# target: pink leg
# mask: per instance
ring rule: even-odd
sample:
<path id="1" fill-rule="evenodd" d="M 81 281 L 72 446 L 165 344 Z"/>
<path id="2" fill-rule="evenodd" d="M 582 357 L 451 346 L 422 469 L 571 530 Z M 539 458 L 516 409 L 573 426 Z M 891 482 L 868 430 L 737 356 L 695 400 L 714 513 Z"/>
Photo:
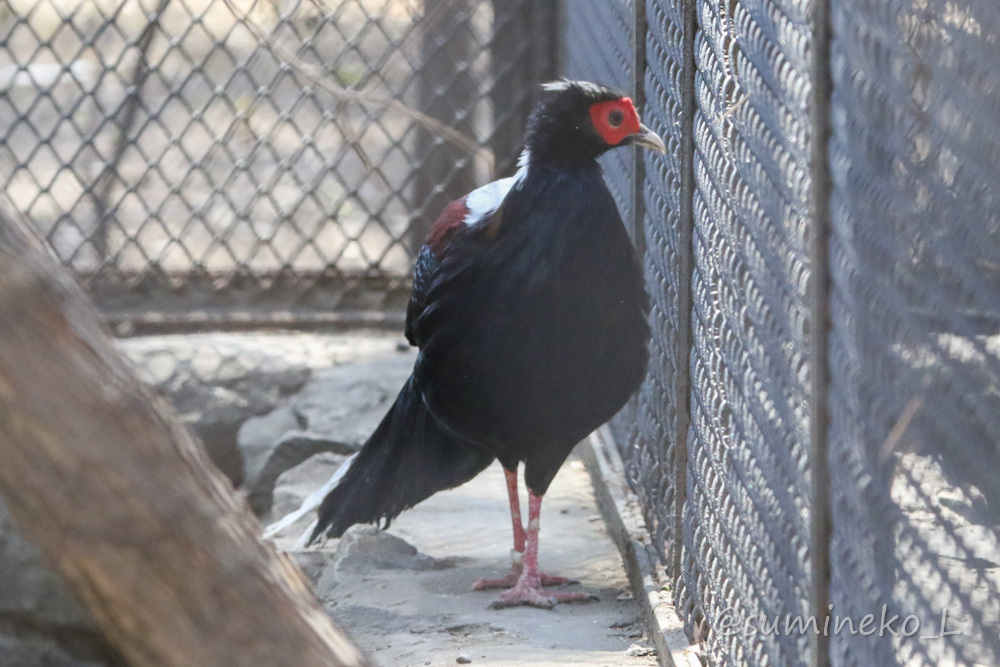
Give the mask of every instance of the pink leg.
<path id="1" fill-rule="evenodd" d="M 523 570 L 522 560 L 525 551 L 526 535 L 522 522 L 517 483 L 517 470 L 511 471 L 504 468 L 512 521 L 514 545 L 511 555 L 513 563 L 512 571 L 504 577 L 499 579 L 483 579 L 475 582 L 473 590 L 505 589 L 513 587 L 517 582 Z M 552 586 L 564 584 L 575 584 L 580 582 L 564 577 L 552 576 L 542 573 L 540 583 L 544 586 Z"/>
<path id="2" fill-rule="evenodd" d="M 517 470 L 511 471 L 504 468 L 513 529 L 514 546 L 511 555 L 513 566 L 511 573 L 501 579 L 485 579 L 477 581 L 474 585 L 474 590 L 484 590 L 500 588 L 509 588 L 515 584 L 522 568 L 521 562 L 525 548 L 525 532 L 522 522 L 517 484 Z"/>
<path id="3" fill-rule="evenodd" d="M 517 482 L 517 470 L 511 471 L 504 469 L 511 513 L 514 541 L 514 551 L 524 554 L 526 537 L 522 521 Z"/>
<path id="4" fill-rule="evenodd" d="M 499 599 L 490 606 L 494 608 L 501 608 L 513 606 L 526 605 L 541 608 L 550 609 L 560 602 L 587 601 L 596 600 L 595 596 L 588 593 L 574 592 L 570 593 L 558 592 L 542 593 L 543 580 L 538 568 L 538 551 L 541 503 L 543 498 L 529 491 L 529 520 L 526 538 L 526 546 L 523 558 L 523 569 L 516 583 L 512 588 L 501 595 Z"/>

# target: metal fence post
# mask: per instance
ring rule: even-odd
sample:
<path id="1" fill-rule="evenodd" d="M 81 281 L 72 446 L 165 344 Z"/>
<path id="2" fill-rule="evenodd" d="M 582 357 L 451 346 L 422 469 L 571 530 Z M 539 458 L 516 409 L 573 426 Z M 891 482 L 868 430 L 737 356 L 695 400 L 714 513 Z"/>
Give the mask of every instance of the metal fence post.
<path id="1" fill-rule="evenodd" d="M 494 24 L 490 47 L 490 66 L 494 84 L 490 94 L 493 112 L 493 125 L 490 143 L 495 159 L 497 176 L 508 175 L 513 172 L 522 147 L 525 122 L 539 97 L 541 83 L 554 79 L 557 74 L 557 52 L 559 41 L 559 19 L 562 3 L 554 1 L 530 3 L 526 6 L 522 0 L 493 0 Z"/>
<path id="2" fill-rule="evenodd" d="M 100 259 L 104 262 L 108 256 L 108 245 L 109 201 L 113 187 L 114 178 L 130 141 L 129 137 L 135 122 L 144 85 L 148 77 L 149 67 L 147 55 L 161 17 L 169 4 L 169 0 L 160 0 L 135 43 L 138 55 L 132 74 L 131 83 L 120 109 L 122 115 L 116 123 L 119 132 L 112 158 L 102 169 L 94 189 L 96 226 L 91 238 L 91 242 Z"/>
<path id="3" fill-rule="evenodd" d="M 646 102 L 645 87 L 646 61 L 646 38 L 647 24 L 645 0 L 636 0 L 634 7 L 633 52 L 633 78 L 632 85 L 634 98 L 633 102 L 637 109 L 643 110 Z M 634 168 L 632 218 L 631 222 L 633 240 L 639 258 L 644 257 L 646 246 L 644 224 L 645 212 L 644 199 L 645 177 L 645 153 L 641 151 L 633 151 Z"/>
<path id="4" fill-rule="evenodd" d="M 830 475 L 828 457 L 829 404 L 828 399 L 829 383 L 830 289 L 829 262 L 831 177 L 829 165 L 829 144 L 831 133 L 830 9 L 829 0 L 813 0 L 812 10 L 813 34 L 812 107 L 811 111 L 812 145 L 810 172 L 812 187 L 811 217 L 812 233 L 810 252 L 811 277 L 810 282 L 811 337 L 810 364 L 811 385 L 810 464 L 812 477 L 810 525 L 811 611 L 821 628 L 829 617 L 831 525 Z M 825 667 L 830 664 L 829 638 L 824 632 L 812 635 L 810 664 L 816 667 Z"/>
<path id="5" fill-rule="evenodd" d="M 681 542 L 672 546 L 671 575 L 676 581 L 681 575 L 682 562 L 681 555 L 684 541 L 683 508 L 687 493 L 688 438 L 691 419 L 691 368 L 690 359 L 693 346 L 692 329 L 693 310 L 692 275 L 694 267 L 694 192 L 695 188 L 694 167 L 694 116 L 697 103 L 695 85 L 695 36 L 697 25 L 696 0 L 682 0 L 683 13 L 682 84 L 681 172 L 681 209 L 679 213 L 679 245 L 683 252 L 678 256 L 682 264 L 678 272 L 686 284 L 678 286 L 680 323 L 682 328 L 678 333 L 679 350 L 683 355 L 678 364 L 677 393 L 677 419 L 675 453 L 675 534 Z"/>
<path id="6" fill-rule="evenodd" d="M 470 65 L 475 56 L 471 25 L 473 3 L 469 0 L 424 0 L 424 17 L 421 23 L 421 65 L 418 71 L 418 107 L 420 112 L 468 136 L 474 136 L 474 112 L 479 93 Z M 450 201 L 465 194 L 476 186 L 473 156 L 445 142 L 431 131 L 421 127 L 417 132 L 413 206 L 416 216 L 410 230 L 410 245 L 412 256 L 416 255 L 436 217 Z"/>

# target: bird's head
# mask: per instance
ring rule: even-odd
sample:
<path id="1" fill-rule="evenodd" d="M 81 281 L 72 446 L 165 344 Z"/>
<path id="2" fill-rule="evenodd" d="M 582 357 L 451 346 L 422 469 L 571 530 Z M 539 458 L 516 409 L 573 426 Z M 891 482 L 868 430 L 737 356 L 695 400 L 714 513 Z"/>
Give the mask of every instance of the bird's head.
<path id="1" fill-rule="evenodd" d="M 619 146 L 635 145 L 666 153 L 665 145 L 659 136 L 640 122 L 638 114 L 632 101 L 620 92 L 595 83 L 562 79 L 543 85 L 543 96 L 529 118 L 525 143 L 533 161 L 569 167 L 590 163 L 606 151 Z"/>

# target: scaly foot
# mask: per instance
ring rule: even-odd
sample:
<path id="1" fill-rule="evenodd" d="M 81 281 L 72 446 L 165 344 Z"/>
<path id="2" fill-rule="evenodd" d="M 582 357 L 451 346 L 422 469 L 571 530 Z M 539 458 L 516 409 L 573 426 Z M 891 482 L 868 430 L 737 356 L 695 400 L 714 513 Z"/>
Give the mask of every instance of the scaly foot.
<path id="1" fill-rule="evenodd" d="M 520 569 L 516 568 L 503 578 L 495 579 L 485 579 L 479 580 L 474 584 L 473 588 L 478 591 L 496 589 L 509 589 L 515 587 L 520 577 L 521 573 Z M 571 578 L 556 576 L 552 576 L 542 573 L 541 576 L 541 586 L 546 587 L 567 584 L 579 584 L 579 581 Z"/>
<path id="2" fill-rule="evenodd" d="M 516 606 L 530 606 L 543 609 L 551 609 L 558 603 L 598 601 L 598 598 L 592 594 L 580 592 L 543 592 L 540 587 L 531 585 L 521 580 L 515 586 L 501 595 L 499 599 L 490 605 L 490 609 L 499 609 Z"/>

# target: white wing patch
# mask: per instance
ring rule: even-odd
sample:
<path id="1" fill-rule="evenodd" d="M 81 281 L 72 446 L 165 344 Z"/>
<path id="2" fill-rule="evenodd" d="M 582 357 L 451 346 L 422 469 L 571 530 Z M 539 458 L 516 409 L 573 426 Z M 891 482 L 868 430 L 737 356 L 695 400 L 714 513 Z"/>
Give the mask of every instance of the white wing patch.
<path id="1" fill-rule="evenodd" d="M 470 226 L 479 222 L 497 210 L 510 191 L 522 180 L 526 177 L 528 169 L 529 154 L 526 149 L 521 155 L 518 161 L 518 170 L 515 176 L 505 178 L 494 181 L 478 188 L 467 195 L 465 202 L 468 212 L 463 222 Z"/>
<path id="2" fill-rule="evenodd" d="M 492 182 L 477 189 L 467 195 L 465 202 L 468 212 L 464 220 L 466 225 L 473 225 L 498 209 L 500 205 L 513 186 L 516 177 L 509 177 Z"/>

